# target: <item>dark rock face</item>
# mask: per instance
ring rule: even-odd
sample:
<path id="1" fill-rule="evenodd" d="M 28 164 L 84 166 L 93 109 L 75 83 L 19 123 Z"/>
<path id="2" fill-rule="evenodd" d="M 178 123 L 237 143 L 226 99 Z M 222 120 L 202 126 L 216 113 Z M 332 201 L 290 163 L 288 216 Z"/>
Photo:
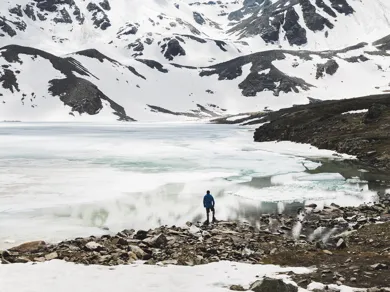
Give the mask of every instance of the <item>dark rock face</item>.
<path id="1" fill-rule="evenodd" d="M 297 292 L 299 288 L 291 284 L 286 284 L 283 280 L 279 279 L 265 278 L 262 280 L 257 281 L 251 285 L 250 290 L 256 292 L 268 292 L 272 291 L 277 292 Z"/>
<path id="2" fill-rule="evenodd" d="M 382 38 L 374 42 L 373 41 L 373 45 L 377 47 L 379 49 L 385 51 L 390 50 L 390 35 L 389 35 Z"/>
<path id="3" fill-rule="evenodd" d="M 139 25 L 137 24 L 127 23 L 124 27 L 120 28 L 120 29 L 117 34 L 117 37 L 120 38 L 121 36 L 130 35 L 135 35 L 138 31 L 138 29 Z"/>
<path id="4" fill-rule="evenodd" d="M 304 90 L 308 90 L 311 85 L 307 83 L 302 79 L 288 76 L 272 65 L 268 73 L 263 73 L 251 72 L 243 82 L 239 84 L 239 88 L 242 89 L 242 94 L 245 96 L 256 96 L 257 93 L 265 91 L 265 90 L 272 91 L 275 96 L 278 96 L 281 91 L 287 93 L 292 91 L 299 92 L 298 86 Z M 279 83 L 279 85 L 276 84 Z"/>
<path id="5" fill-rule="evenodd" d="M 337 17 L 336 13 L 327 5 L 325 4 L 323 0 L 316 0 L 316 5 L 320 8 L 322 8 L 322 10 L 331 16 L 335 18 L 336 17 Z"/>
<path id="6" fill-rule="evenodd" d="M 183 37 L 196 41 L 200 43 L 203 43 L 201 44 L 208 42 L 205 39 L 191 35 L 181 35 L 179 36 Z"/>
<path id="7" fill-rule="evenodd" d="M 282 34 L 281 27 L 288 30 L 287 37 L 291 45 L 301 45 L 307 43 L 306 32 L 299 22 L 299 17 L 296 11 L 298 5 L 302 7 L 303 17 L 307 28 L 313 31 L 321 31 L 326 27 L 331 29 L 338 23 L 332 23 L 327 16 L 332 18 L 336 18 L 338 13 L 347 15 L 354 13 L 353 8 L 348 4 L 347 0 L 331 0 L 331 8 L 322 0 L 280 0 L 276 1 L 264 0 L 251 0 L 245 1 L 242 8 L 228 15 L 228 19 L 232 21 L 239 21 L 233 28 L 228 31 L 231 33 L 237 33 L 244 37 L 249 37 L 259 35 L 268 43 L 274 43 L 280 41 Z M 323 16 L 317 12 L 317 9 L 324 11 L 327 15 Z M 331 31 L 326 31 L 327 36 Z"/>
<path id="8" fill-rule="evenodd" d="M 196 12 L 193 12 L 193 16 L 195 21 L 199 24 L 202 25 L 206 23 L 206 22 L 200 13 Z"/>
<path id="9" fill-rule="evenodd" d="M 65 8 L 64 8 L 59 11 L 59 16 L 53 19 L 55 23 L 64 23 L 71 24 L 73 22 L 68 12 Z"/>
<path id="10" fill-rule="evenodd" d="M 3 88 L 10 90 L 13 94 L 15 90 L 20 92 L 16 77 L 13 71 L 8 69 L 5 69 L 3 74 L 2 75 L 0 71 L 0 84 L 2 84 Z"/>
<path id="11" fill-rule="evenodd" d="M 79 114 L 86 113 L 90 115 L 95 115 L 102 109 L 102 105 L 101 98 L 103 95 L 97 88 L 97 87 L 87 81 L 86 80 L 74 77 L 75 78 L 57 79 L 50 81 L 51 85 L 48 90 L 55 96 L 60 96 L 61 101 L 66 105 L 70 106 L 74 112 L 78 112 Z"/>
<path id="12" fill-rule="evenodd" d="M 366 56 L 362 55 L 358 55 L 360 56 L 355 56 L 343 59 L 346 61 L 352 63 L 365 62 L 369 60 Z"/>
<path id="13" fill-rule="evenodd" d="M 74 15 L 76 16 L 76 20 L 78 21 L 80 25 L 84 23 L 85 19 L 84 15 L 82 15 L 80 9 L 76 6 L 74 11 L 73 14 Z"/>
<path id="14" fill-rule="evenodd" d="M 49 87 L 49 91 L 56 96 L 60 96 L 61 101 L 72 108 L 72 112 L 78 112 L 79 114 L 86 113 L 90 115 L 96 115 L 103 107 L 102 100 L 108 101 L 111 107 L 114 111 L 113 113 L 118 116 L 118 121 L 133 121 L 135 120 L 127 116 L 125 110 L 106 96 L 93 84 L 87 80 L 75 77 L 69 77 L 65 79 L 57 79 L 50 81 L 51 86 Z"/>
<path id="15" fill-rule="evenodd" d="M 134 57 L 138 56 L 143 55 L 144 48 L 144 44 L 139 40 L 136 40 L 136 41 L 132 43 L 127 46 L 128 49 L 132 49 L 132 50 L 137 53 L 133 55 Z"/>
<path id="16" fill-rule="evenodd" d="M 16 36 L 17 33 L 16 32 L 9 24 L 8 25 L 5 19 L 0 17 L 0 28 L 3 32 L 7 34 L 11 37 Z"/>
<path id="17" fill-rule="evenodd" d="M 67 76 L 72 76 L 74 71 L 83 76 L 94 76 L 80 64 L 72 58 L 65 58 L 65 59 L 57 57 L 44 51 L 28 47 L 19 46 L 15 45 L 9 45 L 11 46 L 6 46 L 0 49 L 5 51 L 0 53 L 4 59 L 10 63 L 14 63 L 16 62 L 22 64 L 22 62 L 19 56 L 20 54 L 34 56 L 39 56 L 50 61 L 52 63 L 53 67 Z"/>
<path id="18" fill-rule="evenodd" d="M 368 111 L 364 116 L 363 122 L 367 124 L 369 123 L 376 122 L 377 122 L 386 110 L 387 108 L 387 106 L 382 104 L 376 104 L 376 103 L 369 107 Z"/>
<path id="19" fill-rule="evenodd" d="M 168 70 L 165 68 L 164 68 L 162 64 L 156 61 L 152 60 L 140 59 L 138 59 L 136 60 L 144 64 L 153 69 L 156 69 L 162 73 L 168 73 Z"/>
<path id="20" fill-rule="evenodd" d="M 300 0 L 300 3 L 302 8 L 304 20 L 308 28 L 313 31 L 319 31 L 324 30 L 325 26 L 331 29 L 335 26 L 329 21 L 329 20 L 317 13 L 316 14 L 316 9 L 314 5 L 311 4 L 310 0 Z"/>
<path id="21" fill-rule="evenodd" d="M 353 14 L 354 12 L 353 8 L 350 6 L 346 0 L 330 0 L 332 8 L 338 12 L 342 14 L 349 15 L 349 14 Z"/>
<path id="22" fill-rule="evenodd" d="M 65 4 L 71 7 L 75 5 L 75 4 L 74 0 L 32 0 L 37 3 L 36 5 L 38 9 L 44 10 L 48 12 L 53 12 L 57 11 L 59 7 L 58 6 Z"/>
<path id="23" fill-rule="evenodd" d="M 216 40 L 215 40 L 216 45 L 223 51 L 226 52 L 227 50 L 223 47 L 227 45 L 224 41 Z"/>
<path id="24" fill-rule="evenodd" d="M 255 96 L 256 94 L 265 90 L 272 91 L 275 96 L 279 95 L 280 92 L 298 92 L 301 90 L 307 90 L 312 86 L 303 80 L 303 79 L 288 75 L 282 72 L 273 65 L 272 64 L 273 61 L 285 59 L 287 54 L 292 54 L 297 57 L 304 59 L 309 58 L 311 53 L 315 54 L 319 54 L 319 52 L 294 53 L 293 51 L 271 50 L 240 57 L 232 60 L 205 68 L 200 73 L 201 77 L 217 74 L 219 80 L 232 80 L 242 75 L 242 67 L 247 64 L 251 64 L 250 73 L 239 86 L 244 96 Z"/>
<path id="25" fill-rule="evenodd" d="M 102 8 L 107 11 L 110 11 L 111 9 L 111 8 L 110 4 L 108 0 L 103 0 L 103 1 L 99 3 Z"/>
<path id="26" fill-rule="evenodd" d="M 283 27 L 286 33 L 286 36 L 290 44 L 291 45 L 295 45 L 299 46 L 307 43 L 306 30 L 300 26 L 299 22 L 298 24 L 299 17 L 294 8 L 289 8 L 286 14 L 286 18 Z"/>
<path id="27" fill-rule="evenodd" d="M 75 54 L 91 58 L 99 60 L 102 64 L 105 60 L 106 61 L 110 62 L 118 66 L 123 66 L 121 63 L 116 60 L 112 59 L 101 53 L 98 50 L 94 49 L 89 49 L 81 51 L 75 53 Z M 124 66 L 135 75 L 145 80 L 147 79 L 142 75 L 137 72 L 133 67 L 129 66 Z"/>
<path id="28" fill-rule="evenodd" d="M 31 5 L 27 4 L 24 9 L 25 10 L 23 10 L 26 15 L 32 20 L 35 21 L 36 19 L 35 12 L 34 14 L 34 9 Z"/>
<path id="29" fill-rule="evenodd" d="M 164 53 L 164 57 L 169 60 L 171 61 L 175 58 L 174 57 L 187 55 L 184 49 L 181 46 L 178 40 L 176 39 L 170 39 L 167 43 L 161 46 L 162 51 L 160 52 Z"/>
<path id="30" fill-rule="evenodd" d="M 21 5 L 18 5 L 13 8 L 9 9 L 9 12 L 16 15 L 20 17 L 24 17 L 23 16 Z"/>
<path id="31" fill-rule="evenodd" d="M 107 15 L 99 6 L 94 3 L 90 2 L 87 6 L 87 10 L 92 13 L 92 20 L 95 26 L 95 28 L 99 28 L 103 30 L 105 30 L 109 27 L 111 26 L 110 20 L 109 20 Z"/>
<path id="32" fill-rule="evenodd" d="M 261 36 L 264 41 L 268 43 L 273 43 L 278 41 L 279 37 L 280 29 L 284 21 L 284 14 L 277 14 L 271 21 L 269 26 L 265 26 L 265 29 L 262 31 Z"/>
<path id="33" fill-rule="evenodd" d="M 40 21 L 44 21 L 48 19 L 42 14 L 38 12 L 37 15 L 37 16 Z"/>
<path id="34" fill-rule="evenodd" d="M 98 51 L 99 50 L 93 49 L 86 49 L 88 50 L 79 51 L 75 53 L 75 54 L 92 58 L 99 60 L 100 62 L 104 62 L 104 60 L 106 60 L 113 63 L 117 64 L 120 62 L 115 61 L 115 60 L 108 57 Z"/>
<path id="35" fill-rule="evenodd" d="M 334 75 L 337 71 L 339 67 L 338 63 L 335 60 L 331 59 L 332 60 L 328 60 L 325 64 L 317 64 L 316 80 L 322 77 L 324 77 L 324 73 L 331 75 Z"/>

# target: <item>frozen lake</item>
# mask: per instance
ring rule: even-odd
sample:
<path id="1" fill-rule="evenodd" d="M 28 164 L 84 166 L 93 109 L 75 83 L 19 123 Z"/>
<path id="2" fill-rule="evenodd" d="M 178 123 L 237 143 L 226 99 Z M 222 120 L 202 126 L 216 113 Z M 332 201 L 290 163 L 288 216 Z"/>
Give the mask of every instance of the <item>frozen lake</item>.
<path id="1" fill-rule="evenodd" d="M 333 152 L 320 150 L 310 146 L 283 142 L 253 143 L 253 129 L 229 125 L 185 124 L 122 124 L 102 125 L 96 124 L 0 123 L 0 249 L 23 241 L 40 239 L 54 241 L 76 236 L 107 233 L 103 228 L 108 228 L 113 232 L 126 228 L 151 228 L 161 224 L 182 225 L 187 221 L 204 220 L 202 197 L 208 188 L 216 197 L 217 219 L 237 219 L 253 221 L 263 212 L 282 212 L 292 202 L 338 203 L 344 205 L 355 205 L 372 199 L 376 193 L 369 190 L 366 184 L 355 180 L 346 179 L 338 173 L 327 173 L 311 174 L 307 171 L 319 167 L 320 163 L 313 162 L 310 158 L 323 157 L 334 157 Z"/>

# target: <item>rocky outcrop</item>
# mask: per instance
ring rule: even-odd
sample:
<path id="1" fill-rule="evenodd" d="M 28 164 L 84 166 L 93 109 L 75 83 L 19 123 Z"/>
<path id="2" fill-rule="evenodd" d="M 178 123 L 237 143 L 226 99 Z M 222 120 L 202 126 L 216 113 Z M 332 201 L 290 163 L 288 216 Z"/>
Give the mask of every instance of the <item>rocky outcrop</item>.
<path id="1" fill-rule="evenodd" d="M 293 7 L 292 7 L 287 10 L 284 23 L 283 28 L 286 33 L 286 37 L 291 45 L 295 45 L 299 46 L 304 44 L 307 43 L 306 31 L 299 23 L 299 17 L 297 13 Z"/>
<path id="2" fill-rule="evenodd" d="M 199 24 L 202 25 L 206 23 L 206 22 L 200 13 L 196 12 L 193 12 L 193 16 L 195 21 Z"/>
<path id="3" fill-rule="evenodd" d="M 168 73 L 168 69 L 164 68 L 164 66 L 160 63 L 156 61 L 152 60 L 140 59 L 138 59 L 136 60 L 144 64 L 153 69 L 155 69 L 162 73 Z"/>
<path id="4" fill-rule="evenodd" d="M 332 8 L 341 14 L 347 15 L 352 14 L 354 13 L 354 9 L 348 4 L 347 0 L 330 0 Z"/>
<path id="5" fill-rule="evenodd" d="M 110 11 L 111 10 L 111 6 L 108 0 L 104 0 L 99 3 L 102 8 L 107 11 Z"/>
<path id="6" fill-rule="evenodd" d="M 249 1 L 244 1 L 242 8 L 229 14 L 228 19 L 235 22 L 233 28 L 229 32 L 236 33 L 244 37 L 261 36 L 266 43 L 275 43 L 281 40 L 283 35 L 282 26 L 291 45 L 302 45 L 308 42 L 306 30 L 301 26 L 299 17 L 297 13 L 297 9 L 302 9 L 303 19 L 308 29 L 312 31 L 321 31 L 328 27 L 327 35 L 337 24 L 336 20 L 332 24 L 332 20 L 336 18 L 339 14 L 349 15 L 354 13 L 353 9 L 349 4 L 347 0 L 330 0 L 331 7 L 322 0 L 308 1 L 310 0 L 296 0 L 292 1 L 288 0 L 268 1 L 270 0 L 253 0 Z M 325 14 L 317 12 L 322 10 Z"/>
<path id="7" fill-rule="evenodd" d="M 123 36 L 131 35 L 135 35 L 138 32 L 139 24 L 137 24 L 127 23 L 126 25 L 121 28 L 120 29 L 117 34 L 117 37 L 120 38 Z"/>
<path id="8" fill-rule="evenodd" d="M 296 92 L 308 90 L 312 86 L 303 80 L 303 79 L 287 75 L 281 71 L 272 64 L 273 61 L 285 59 L 287 54 L 293 53 L 292 51 L 267 51 L 237 58 L 227 62 L 205 68 L 201 71 L 200 76 L 210 76 L 216 74 L 219 76 L 218 80 L 232 80 L 242 75 L 242 67 L 247 64 L 252 64 L 249 75 L 239 84 L 239 88 L 241 89 L 244 96 L 254 96 L 258 93 L 267 90 L 273 91 L 274 95 L 277 96 L 281 92 Z M 303 55 L 298 55 L 299 57 L 303 57 Z"/>
<path id="9" fill-rule="evenodd" d="M 173 57 L 181 56 L 185 56 L 186 54 L 185 50 L 183 49 L 178 40 L 179 39 L 173 38 L 175 39 L 170 39 L 167 43 L 162 45 L 161 48 L 161 52 L 163 53 L 165 58 L 171 61 L 175 58 Z"/>
<path id="10" fill-rule="evenodd" d="M 19 5 L 17 5 L 14 7 L 9 9 L 9 12 L 16 15 L 20 17 L 24 17 L 23 16 L 21 5 L 17 4 Z"/>
<path id="11" fill-rule="evenodd" d="M 317 66 L 316 79 L 324 77 L 324 75 L 325 73 L 329 75 L 334 75 L 337 71 L 339 67 L 338 63 L 335 60 L 331 59 L 333 60 L 329 60 L 324 64 L 317 64 Z"/>
<path id="12" fill-rule="evenodd" d="M 78 62 L 74 59 L 69 57 L 65 58 L 61 58 L 40 50 L 32 48 L 19 46 L 6 46 L 1 49 L 1 57 L 5 59 L 9 64 L 16 63 L 23 64 L 21 55 L 35 58 L 39 57 L 47 60 L 52 63 L 53 68 L 65 75 L 65 78 L 59 79 L 48 80 L 49 92 L 51 95 L 59 97 L 62 102 L 71 108 L 70 114 L 74 115 L 74 113 L 94 115 L 98 114 L 103 107 L 103 101 L 107 102 L 113 110 L 113 114 L 117 116 L 119 121 L 135 121 L 127 115 L 124 108 L 112 100 L 99 90 L 96 85 L 82 77 L 91 77 L 96 79 L 96 77 Z M 16 91 L 20 92 L 17 76 L 17 71 L 14 71 L 7 67 L 4 72 L 0 77 L 0 84 L 12 93 Z M 106 60 L 118 66 L 123 66 L 118 62 L 105 56 L 96 50 L 84 50 L 75 54 L 97 59 L 102 62 Z M 144 79 L 146 79 L 133 68 L 129 66 L 125 67 L 137 76 Z M 26 94 L 21 92 L 23 101 Z M 76 77 L 77 73 L 81 77 Z"/>
<path id="13" fill-rule="evenodd" d="M 105 30 L 112 25 L 107 15 L 104 11 L 102 11 L 104 10 L 94 3 L 90 2 L 87 6 L 87 10 L 92 13 L 92 20 L 94 24 L 95 28 L 100 28 L 101 30 Z"/>
<path id="14" fill-rule="evenodd" d="M 13 93 L 16 91 L 20 91 L 16 76 L 15 75 L 13 71 L 8 69 L 4 69 L 2 75 L 0 70 L 0 83 L 4 89 L 8 89 L 9 90 Z"/>
<path id="15" fill-rule="evenodd" d="M 319 31 L 324 30 L 325 26 L 331 29 L 335 26 L 326 18 L 317 13 L 316 10 L 315 6 L 308 0 L 300 0 L 300 2 L 302 9 L 304 20 L 308 28 L 313 31 Z"/>
<path id="16" fill-rule="evenodd" d="M 15 30 L 8 24 L 5 18 L 2 18 L 0 15 L 0 29 L 9 36 L 12 37 L 13 37 L 17 34 Z"/>
<path id="17" fill-rule="evenodd" d="M 35 21 L 36 19 L 36 18 L 33 6 L 30 6 L 32 5 L 27 4 L 24 9 L 25 10 L 23 10 L 26 15 L 32 20 Z"/>
<path id="18" fill-rule="evenodd" d="M 307 83 L 302 79 L 294 77 L 289 76 L 279 70 L 275 67 L 271 66 L 268 73 L 262 73 L 252 72 L 248 75 L 244 81 L 239 84 L 239 88 L 242 89 L 242 94 L 245 96 L 255 96 L 259 92 L 266 91 L 264 90 L 272 91 L 275 96 L 278 96 L 281 91 L 287 93 L 292 91 L 299 92 L 299 87 L 303 90 L 308 90 L 311 85 Z"/>
<path id="19" fill-rule="evenodd" d="M 324 101 L 320 103 L 298 106 L 288 109 L 283 109 L 273 113 L 269 113 L 265 119 L 271 122 L 257 129 L 254 136 L 255 141 L 275 141 L 288 140 L 301 143 L 308 143 L 320 148 L 334 150 L 340 153 L 345 153 L 357 156 L 364 165 L 370 169 L 380 169 L 388 171 L 390 168 L 390 159 L 387 153 L 390 151 L 390 138 L 387 133 L 390 131 L 390 95 L 378 95 L 338 101 Z M 364 110 L 369 111 L 366 113 L 353 113 L 357 110 Z"/>
<path id="20" fill-rule="evenodd" d="M 80 114 L 86 113 L 90 115 L 96 115 L 103 107 L 102 100 L 107 101 L 110 105 L 110 106 L 114 111 L 113 113 L 118 116 L 118 121 L 135 121 L 126 115 L 124 108 L 117 104 L 102 93 L 97 87 L 97 86 L 84 79 L 75 77 L 69 77 L 64 79 L 55 79 L 50 81 L 49 91 L 55 96 L 59 96 L 63 103 L 71 108 L 72 112 L 76 112 Z"/>

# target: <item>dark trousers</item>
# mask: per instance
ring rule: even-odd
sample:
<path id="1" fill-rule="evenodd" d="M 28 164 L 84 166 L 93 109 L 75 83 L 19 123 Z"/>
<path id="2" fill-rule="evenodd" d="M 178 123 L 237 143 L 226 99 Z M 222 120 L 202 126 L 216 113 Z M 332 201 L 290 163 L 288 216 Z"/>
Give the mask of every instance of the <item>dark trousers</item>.
<path id="1" fill-rule="evenodd" d="M 209 216 L 211 210 L 212 213 L 213 218 L 212 216 L 213 221 L 215 221 L 215 208 L 213 207 L 209 208 L 206 208 L 207 218 L 207 222 L 209 222 Z"/>

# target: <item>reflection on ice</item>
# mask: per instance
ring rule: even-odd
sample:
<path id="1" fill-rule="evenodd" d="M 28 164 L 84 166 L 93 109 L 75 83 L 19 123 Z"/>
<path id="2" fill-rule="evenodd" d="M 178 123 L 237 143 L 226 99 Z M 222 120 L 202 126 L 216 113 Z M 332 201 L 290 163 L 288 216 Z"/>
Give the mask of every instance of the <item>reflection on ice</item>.
<path id="1" fill-rule="evenodd" d="M 356 205 L 372 199 L 375 193 L 369 190 L 366 182 L 346 180 L 342 175 L 334 171 L 315 172 L 324 164 L 306 158 L 333 157 L 334 152 L 318 150 L 310 146 L 290 143 L 252 143 L 252 131 L 234 126 L 192 124 L 154 125 L 131 124 L 113 125 L 44 124 L 0 124 L 0 243 L 0 247 L 11 240 L 21 241 L 34 239 L 57 240 L 69 237 L 105 233 L 107 228 L 113 232 L 126 228 L 151 228 L 160 224 L 180 225 L 188 221 L 204 220 L 202 197 L 206 189 L 210 189 L 216 198 L 218 219 L 244 220 L 256 224 L 261 213 L 296 212 L 304 201 L 315 202 L 320 205 L 334 202 L 343 205 Z"/>

